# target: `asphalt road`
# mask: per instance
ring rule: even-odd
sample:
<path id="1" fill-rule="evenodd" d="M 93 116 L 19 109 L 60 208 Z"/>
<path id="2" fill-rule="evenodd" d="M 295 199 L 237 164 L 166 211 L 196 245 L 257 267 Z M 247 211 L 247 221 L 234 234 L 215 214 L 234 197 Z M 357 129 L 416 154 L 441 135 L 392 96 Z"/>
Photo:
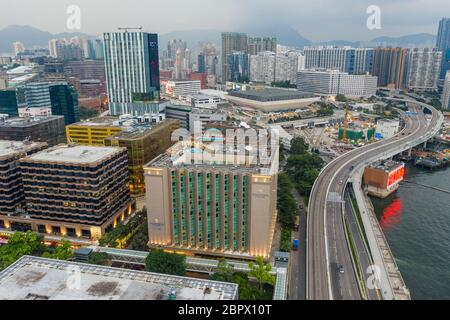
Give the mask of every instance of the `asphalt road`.
<path id="1" fill-rule="evenodd" d="M 438 121 L 435 110 L 428 106 L 430 110 L 434 110 L 433 117 L 429 125 L 423 113 L 417 106 L 424 104 L 414 102 L 409 109 L 419 114 L 405 117 L 405 129 L 395 137 L 365 146 L 351 151 L 337 158 L 327 165 L 316 180 L 311 193 L 309 202 L 307 226 L 307 256 L 306 260 L 307 278 L 307 284 L 306 293 L 307 299 L 316 300 L 340 299 L 349 300 L 362 298 L 358 288 L 355 272 L 354 272 L 345 234 L 345 229 L 343 209 L 345 203 L 343 197 L 346 184 L 354 167 L 358 164 L 370 159 L 378 157 L 382 158 L 384 153 L 397 149 L 401 152 L 407 144 L 424 135 Z M 338 272 L 341 265 L 345 273 Z"/>
<path id="2" fill-rule="evenodd" d="M 293 233 L 294 238 L 299 239 L 299 247 L 297 251 L 290 251 L 290 263 L 289 286 L 289 300 L 306 300 L 306 272 L 305 268 L 306 264 L 306 208 L 302 207 L 299 207 L 300 212 L 299 231 Z M 295 191 L 294 194 L 298 204 L 302 203 L 302 200 L 298 192 Z"/>

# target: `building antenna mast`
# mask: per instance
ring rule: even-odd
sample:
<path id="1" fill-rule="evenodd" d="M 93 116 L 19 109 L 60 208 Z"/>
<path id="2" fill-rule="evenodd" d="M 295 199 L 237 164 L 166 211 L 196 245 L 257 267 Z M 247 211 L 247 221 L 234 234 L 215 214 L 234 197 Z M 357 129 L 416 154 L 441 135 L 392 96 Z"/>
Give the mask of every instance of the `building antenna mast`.
<path id="1" fill-rule="evenodd" d="M 128 30 L 138 30 L 142 31 L 143 29 L 143 27 L 141 26 L 137 27 L 119 27 L 118 30 L 122 30 L 126 32 L 128 32 Z"/>

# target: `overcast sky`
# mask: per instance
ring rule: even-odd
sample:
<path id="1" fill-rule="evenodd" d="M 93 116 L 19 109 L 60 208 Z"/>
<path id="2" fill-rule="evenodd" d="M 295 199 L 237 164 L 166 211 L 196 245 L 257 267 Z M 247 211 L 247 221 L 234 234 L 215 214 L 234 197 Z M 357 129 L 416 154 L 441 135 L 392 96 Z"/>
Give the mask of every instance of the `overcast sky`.
<path id="1" fill-rule="evenodd" d="M 81 10 L 81 32 L 92 34 L 99 34 L 105 31 L 114 31 L 119 26 L 143 26 L 146 31 L 163 34 L 173 31 L 203 29 L 211 29 L 225 31 L 246 31 L 244 25 L 266 23 L 273 24 L 284 23 L 289 24 L 305 37 L 314 41 L 320 41 L 336 39 L 351 40 L 367 40 L 380 36 L 397 36 L 415 33 L 436 33 L 438 20 L 444 16 L 450 17 L 450 0 L 166 0 L 160 1 L 148 0 L 2 0 L 0 15 L 0 28 L 10 25 L 30 25 L 53 33 L 71 31 L 66 28 L 67 15 L 66 10 L 69 5 L 78 5 Z M 366 26 L 367 17 L 366 10 L 369 5 L 378 5 L 381 10 L 381 30 L 368 30 Z"/>

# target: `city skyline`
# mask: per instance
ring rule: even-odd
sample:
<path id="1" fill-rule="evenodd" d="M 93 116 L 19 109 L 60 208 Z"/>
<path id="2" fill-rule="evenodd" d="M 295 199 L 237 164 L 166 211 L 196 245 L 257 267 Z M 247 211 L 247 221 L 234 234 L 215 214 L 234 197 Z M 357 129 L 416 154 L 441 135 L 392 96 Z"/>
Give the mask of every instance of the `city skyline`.
<path id="1" fill-rule="evenodd" d="M 153 10 L 154 4 L 144 4 L 135 0 L 131 0 L 125 3 L 118 1 L 108 1 L 108 6 L 102 1 L 90 2 L 85 0 L 71 1 L 65 0 L 51 3 L 52 11 L 46 10 L 48 0 L 43 0 L 38 3 L 27 0 L 21 8 L 6 4 L 2 5 L 6 10 L 0 12 L 0 29 L 13 25 L 29 25 L 50 32 L 81 32 L 93 35 L 99 35 L 108 30 L 116 30 L 118 26 L 142 26 L 145 31 L 164 34 L 181 30 L 203 30 L 244 31 L 251 26 L 256 28 L 284 24 L 290 26 L 304 37 L 313 41 L 341 40 L 366 41 L 382 36 L 400 36 L 409 34 L 424 33 L 437 34 L 437 21 L 442 17 L 445 8 L 450 9 L 450 4 L 444 0 L 382 1 L 376 3 L 366 0 L 360 1 L 356 4 L 349 0 L 342 1 L 332 10 L 328 10 L 335 4 L 328 0 L 312 2 L 297 0 L 265 1 L 239 3 L 235 0 L 221 3 L 216 1 L 196 0 L 178 5 L 158 3 L 157 14 L 148 20 L 148 10 L 128 10 L 132 7 Z M 369 30 L 366 25 L 369 14 L 365 12 L 370 5 L 377 5 L 381 12 L 381 29 Z M 66 23 L 69 16 L 66 12 L 70 5 L 77 5 L 81 12 L 81 29 L 72 30 L 67 28 Z M 99 18 L 98 12 L 102 12 L 102 17 Z M 200 8 L 202 13 L 198 15 Z"/>

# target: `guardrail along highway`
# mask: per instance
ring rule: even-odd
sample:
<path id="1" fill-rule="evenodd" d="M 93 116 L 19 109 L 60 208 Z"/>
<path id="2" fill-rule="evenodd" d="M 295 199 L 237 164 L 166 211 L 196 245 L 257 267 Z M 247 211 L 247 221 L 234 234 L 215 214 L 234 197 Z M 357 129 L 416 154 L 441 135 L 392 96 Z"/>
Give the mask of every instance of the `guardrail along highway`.
<path id="1" fill-rule="evenodd" d="M 435 135 L 440 129 L 443 119 L 442 114 L 431 106 L 408 99 L 400 99 L 388 98 L 391 100 L 405 102 L 412 113 L 409 117 L 402 113 L 405 124 L 404 129 L 391 139 L 383 140 L 351 151 L 335 159 L 323 168 L 312 189 L 309 201 L 307 224 L 307 243 L 306 272 L 307 276 L 306 291 L 306 299 L 317 300 L 337 300 L 362 299 L 352 261 L 351 254 L 346 235 L 346 228 L 344 216 L 345 199 L 344 194 L 348 180 L 357 167 L 378 160 L 385 159 L 426 141 Z M 431 113 L 431 120 L 427 120 L 422 108 L 427 108 Z M 368 294 L 368 299 L 376 295 Z M 367 256 L 362 259 L 367 260 Z"/>

